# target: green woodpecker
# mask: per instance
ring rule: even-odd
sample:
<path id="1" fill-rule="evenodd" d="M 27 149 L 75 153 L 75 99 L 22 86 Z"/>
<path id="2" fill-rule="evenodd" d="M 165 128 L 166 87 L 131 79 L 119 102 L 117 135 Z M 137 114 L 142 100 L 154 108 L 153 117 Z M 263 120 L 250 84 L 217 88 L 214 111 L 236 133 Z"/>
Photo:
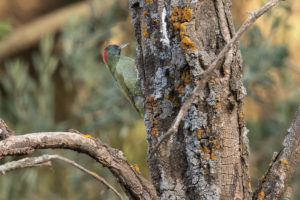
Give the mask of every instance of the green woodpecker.
<path id="1" fill-rule="evenodd" d="M 128 44 L 124 44 L 119 46 L 117 45 L 110 45 L 105 48 L 102 54 L 103 60 L 109 70 L 114 78 L 118 83 L 125 96 L 140 114 L 142 117 L 144 114 L 144 107 L 143 103 L 142 90 L 140 84 L 138 80 L 138 74 L 135 63 L 133 59 L 125 56 L 121 56 L 121 50 Z"/>

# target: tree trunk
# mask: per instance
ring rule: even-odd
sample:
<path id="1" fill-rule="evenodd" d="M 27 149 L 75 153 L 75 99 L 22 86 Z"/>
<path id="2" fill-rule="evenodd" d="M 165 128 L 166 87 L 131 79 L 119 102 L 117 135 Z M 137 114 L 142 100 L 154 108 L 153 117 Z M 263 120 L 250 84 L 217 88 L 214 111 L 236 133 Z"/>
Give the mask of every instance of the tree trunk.
<path id="1" fill-rule="evenodd" d="M 197 100 L 193 102 L 187 114 L 182 121 L 177 133 L 163 143 L 155 155 L 148 160 L 151 173 L 152 180 L 161 199 L 248 199 L 251 188 L 248 171 L 248 147 L 247 130 L 244 124 L 242 108 L 242 100 L 246 93 L 242 83 L 242 61 L 238 47 L 233 47 L 228 53 L 220 68 L 216 70 Z M 193 89 L 199 80 L 199 74 L 209 66 L 224 46 L 235 34 L 230 8 L 231 0 L 155 0 L 131 0 L 130 5 L 137 43 L 137 63 L 139 74 L 145 97 L 145 123 L 147 130 L 148 150 L 149 152 L 171 125 L 184 101 L 190 96 Z"/>

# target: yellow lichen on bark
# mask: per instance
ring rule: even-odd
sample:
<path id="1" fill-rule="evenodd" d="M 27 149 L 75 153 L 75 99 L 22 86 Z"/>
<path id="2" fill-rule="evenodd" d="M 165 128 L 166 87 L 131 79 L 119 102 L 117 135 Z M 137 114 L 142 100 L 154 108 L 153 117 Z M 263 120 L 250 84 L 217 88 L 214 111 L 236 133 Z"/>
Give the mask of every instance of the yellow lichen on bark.
<path id="1" fill-rule="evenodd" d="M 281 159 L 280 164 L 285 165 L 289 168 L 289 165 L 287 161 L 286 160 L 282 160 Z"/>
<path id="2" fill-rule="evenodd" d="M 193 10 L 189 8 L 185 7 L 182 11 L 182 16 L 183 20 L 188 22 L 191 21 L 193 14 Z"/>
<path id="3" fill-rule="evenodd" d="M 185 7 L 185 8 L 174 7 L 172 10 L 172 14 L 170 18 L 170 22 L 172 23 L 175 30 L 180 30 L 181 45 L 184 50 L 188 50 L 189 49 L 194 50 L 196 49 L 196 45 L 195 44 L 189 37 L 184 34 L 186 33 L 185 31 L 187 23 L 191 21 L 193 16 L 193 10 L 189 8 Z"/>
<path id="4" fill-rule="evenodd" d="M 174 7 L 172 10 L 172 14 L 170 20 L 171 24 L 172 22 L 174 27 L 174 23 L 179 23 L 190 22 L 192 20 L 193 14 L 193 10 L 189 8 L 186 7 L 182 9 L 183 8 L 178 7 Z"/>
<path id="5" fill-rule="evenodd" d="M 130 165 L 131 168 L 138 172 L 140 172 L 140 169 L 138 165 L 136 164 L 134 165 Z"/>
<path id="6" fill-rule="evenodd" d="M 149 37 L 149 34 L 146 30 L 146 26 L 144 23 L 142 26 L 142 35 L 145 37 Z"/>
<path id="7" fill-rule="evenodd" d="M 182 49 L 186 50 L 189 49 L 194 50 L 196 49 L 196 45 L 195 44 L 191 39 L 186 36 L 184 36 L 181 41 L 181 43 Z"/>
<path id="8" fill-rule="evenodd" d="M 145 16 L 150 14 L 149 13 L 147 10 L 146 10 L 143 12 Z"/>
<path id="9" fill-rule="evenodd" d="M 155 17 L 154 18 L 153 16 L 152 21 L 156 23 L 158 22 L 158 19 Z"/>
<path id="10" fill-rule="evenodd" d="M 264 192 L 260 192 L 258 196 L 257 200 L 263 200 L 264 198 Z"/>
<path id="11" fill-rule="evenodd" d="M 221 104 L 219 103 L 213 106 L 214 109 L 219 109 L 221 106 Z"/>
<path id="12" fill-rule="evenodd" d="M 86 134 L 80 133 L 81 136 L 88 138 L 93 139 L 93 136 Z"/>
<path id="13" fill-rule="evenodd" d="M 211 160 L 215 160 L 217 157 L 215 154 L 211 154 Z"/>
<path id="14" fill-rule="evenodd" d="M 181 80 L 185 83 L 183 84 L 189 84 L 191 80 L 190 81 L 190 76 L 189 72 L 185 71 L 184 71 L 181 76 Z"/>
<path id="15" fill-rule="evenodd" d="M 153 0 L 146 0 L 146 4 L 147 3 L 153 4 Z"/>
<path id="16" fill-rule="evenodd" d="M 202 136 L 203 130 L 199 129 L 201 130 L 198 130 L 197 135 L 199 138 Z"/>
<path id="17" fill-rule="evenodd" d="M 153 129 L 152 127 L 151 134 L 152 135 L 158 135 L 159 133 L 158 129 L 154 127 Z"/>

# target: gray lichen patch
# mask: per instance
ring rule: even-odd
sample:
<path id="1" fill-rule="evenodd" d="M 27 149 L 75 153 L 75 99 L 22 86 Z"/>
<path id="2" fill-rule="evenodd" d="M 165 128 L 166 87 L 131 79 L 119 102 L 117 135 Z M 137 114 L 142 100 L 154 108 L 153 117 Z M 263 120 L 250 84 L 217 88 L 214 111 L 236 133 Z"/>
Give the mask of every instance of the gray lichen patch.
<path id="1" fill-rule="evenodd" d="M 165 200 L 169 200 L 169 199 L 173 200 L 177 200 L 184 199 L 184 195 L 185 193 L 184 189 L 184 185 L 181 180 L 177 180 L 177 179 L 174 180 L 170 179 L 162 167 L 160 183 L 160 190 L 161 194 L 160 199 Z M 175 197 L 174 192 L 175 190 L 175 194 L 180 194 L 183 196 L 176 196 Z"/>
<path id="2" fill-rule="evenodd" d="M 171 117 L 174 112 L 173 109 L 175 105 L 174 104 L 174 103 L 169 100 L 165 99 L 162 102 L 162 112 L 160 116 L 161 119 L 166 119 L 167 117 Z"/>
<path id="3" fill-rule="evenodd" d="M 188 129 L 188 128 L 193 131 L 196 130 L 200 130 L 198 129 L 205 128 L 207 125 L 207 113 L 204 113 L 198 110 L 195 105 L 192 105 L 183 120 L 184 122 L 184 129 Z"/>
<path id="4" fill-rule="evenodd" d="M 166 77 L 166 73 L 168 70 L 168 73 L 174 73 L 174 69 L 168 66 L 164 66 L 166 67 L 158 68 L 155 74 L 154 81 L 154 86 L 153 86 L 155 90 L 154 92 L 155 100 L 160 99 L 162 98 L 164 94 L 169 94 L 171 89 L 168 86 L 168 78 Z"/>
<path id="5" fill-rule="evenodd" d="M 172 41 L 171 41 L 173 44 L 171 59 L 171 64 L 172 64 L 178 67 L 178 69 L 182 69 L 187 64 L 186 57 L 185 59 L 184 53 L 181 47 L 179 39 L 175 38 L 172 38 Z"/>

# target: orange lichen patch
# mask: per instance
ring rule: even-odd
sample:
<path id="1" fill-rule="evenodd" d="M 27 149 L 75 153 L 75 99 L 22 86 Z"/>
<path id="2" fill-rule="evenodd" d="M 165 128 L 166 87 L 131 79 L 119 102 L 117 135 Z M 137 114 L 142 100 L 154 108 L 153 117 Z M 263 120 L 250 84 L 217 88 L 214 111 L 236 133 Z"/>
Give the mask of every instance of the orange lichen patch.
<path id="1" fill-rule="evenodd" d="M 257 200 L 263 200 L 265 195 L 264 192 L 260 192 L 258 196 Z"/>
<path id="2" fill-rule="evenodd" d="M 203 133 L 203 129 L 202 131 L 201 129 L 197 131 L 197 135 L 200 139 Z"/>
<path id="3" fill-rule="evenodd" d="M 219 103 L 213 106 L 214 109 L 219 109 L 221 106 L 221 104 Z"/>
<path id="4" fill-rule="evenodd" d="M 172 10 L 172 14 L 170 20 L 171 24 L 172 22 L 174 27 L 174 23 L 176 23 L 181 22 L 179 23 L 187 22 L 191 21 L 193 14 L 193 10 L 189 8 L 183 8 L 183 9 L 178 7 L 174 7 Z"/>
<path id="5" fill-rule="evenodd" d="M 80 133 L 81 136 L 88 138 L 93 139 L 93 136 L 86 134 Z"/>
<path id="6" fill-rule="evenodd" d="M 208 128 L 207 126 L 205 130 L 206 134 L 209 134 L 210 132 L 209 126 Z"/>
<path id="7" fill-rule="evenodd" d="M 215 146 L 217 144 L 217 140 L 213 139 L 215 140 L 211 140 L 208 142 Z"/>
<path id="8" fill-rule="evenodd" d="M 175 91 L 176 91 L 181 94 L 183 91 L 185 87 L 182 85 L 178 85 L 175 87 Z"/>
<path id="9" fill-rule="evenodd" d="M 189 49 L 194 50 L 196 49 L 196 45 L 195 44 L 191 39 L 186 36 L 184 36 L 181 41 L 181 43 L 182 49 L 186 50 Z"/>
<path id="10" fill-rule="evenodd" d="M 174 23 L 179 23 L 181 20 L 181 8 L 175 7 L 172 9 L 172 13 L 170 18 L 170 22 L 173 23 L 173 27 L 174 25 Z"/>
<path id="11" fill-rule="evenodd" d="M 183 20 L 188 22 L 191 21 L 193 14 L 193 10 L 189 8 L 185 7 L 182 12 L 182 16 Z"/>
<path id="12" fill-rule="evenodd" d="M 140 169 L 138 165 L 136 164 L 132 165 L 130 165 L 131 168 L 138 172 L 140 172 Z"/>
<path id="13" fill-rule="evenodd" d="M 184 71 L 181 76 L 181 80 L 185 83 L 183 84 L 189 84 L 191 82 L 190 77 L 190 76 L 189 72 L 185 71 Z"/>
<path id="14" fill-rule="evenodd" d="M 181 29 L 180 30 L 180 35 L 182 47 L 185 50 L 189 49 L 194 50 L 196 49 L 196 45 L 195 44 L 189 37 L 185 36 L 185 31 L 187 23 L 191 21 L 193 16 L 193 10 L 189 8 L 184 8 L 174 7 L 172 10 L 172 14 L 170 18 L 170 22 L 171 22 L 175 30 Z"/>
<path id="15" fill-rule="evenodd" d="M 251 191 L 252 187 L 252 186 L 250 182 L 249 182 L 248 186 Z"/>
<path id="16" fill-rule="evenodd" d="M 153 0 L 146 0 L 146 4 L 147 3 L 153 4 Z"/>
<path id="17" fill-rule="evenodd" d="M 183 23 L 181 24 L 180 25 L 180 38 L 182 39 L 184 36 L 186 28 L 187 23 Z"/>
<path id="18" fill-rule="evenodd" d="M 155 97 L 153 96 L 149 97 L 146 97 L 145 102 L 146 103 L 145 108 L 148 110 L 152 111 L 154 106 L 155 108 L 157 105 L 155 101 Z"/>
<path id="19" fill-rule="evenodd" d="M 155 98 L 156 97 L 152 96 L 150 97 L 146 97 L 146 101 L 149 102 L 153 102 Z"/>
<path id="20" fill-rule="evenodd" d="M 153 16 L 152 21 L 156 23 L 158 22 L 158 19 L 155 17 L 154 18 Z"/>
<path id="21" fill-rule="evenodd" d="M 291 193 L 291 188 L 288 187 L 286 190 L 285 194 L 288 195 L 292 194 Z"/>
<path id="22" fill-rule="evenodd" d="M 204 145 L 203 151 L 206 153 L 210 153 L 210 149 L 209 149 L 205 146 Z"/>
<path id="23" fill-rule="evenodd" d="M 145 37 L 149 37 L 149 34 L 146 30 L 146 26 L 144 23 L 142 26 L 142 35 Z"/>
<path id="24" fill-rule="evenodd" d="M 218 157 L 214 154 L 211 154 L 210 159 L 212 160 L 214 160 Z"/>
<path id="25" fill-rule="evenodd" d="M 161 155 L 162 157 L 166 155 L 165 154 L 164 152 L 161 152 Z"/>
<path id="26" fill-rule="evenodd" d="M 158 135 L 159 133 L 158 129 L 154 127 L 153 129 L 152 127 L 151 134 L 152 135 Z"/>
<path id="27" fill-rule="evenodd" d="M 143 12 L 145 16 L 150 14 L 149 13 L 147 10 L 146 10 Z"/>
<path id="28" fill-rule="evenodd" d="M 280 163 L 281 164 L 286 165 L 289 169 L 289 165 L 287 161 L 285 160 L 281 160 Z"/>
<path id="29" fill-rule="evenodd" d="M 174 22 L 173 25 L 174 29 L 178 30 L 180 27 L 180 23 L 178 22 Z"/>
<path id="30" fill-rule="evenodd" d="M 154 125 L 157 125 L 158 124 L 158 120 L 155 119 L 153 122 Z"/>
<path id="31" fill-rule="evenodd" d="M 206 155 L 202 156 L 202 158 L 206 159 L 210 159 L 210 155 L 208 154 L 204 154 Z"/>
<path id="32" fill-rule="evenodd" d="M 146 110 L 152 110 L 154 108 L 150 105 L 147 105 L 145 106 Z"/>

